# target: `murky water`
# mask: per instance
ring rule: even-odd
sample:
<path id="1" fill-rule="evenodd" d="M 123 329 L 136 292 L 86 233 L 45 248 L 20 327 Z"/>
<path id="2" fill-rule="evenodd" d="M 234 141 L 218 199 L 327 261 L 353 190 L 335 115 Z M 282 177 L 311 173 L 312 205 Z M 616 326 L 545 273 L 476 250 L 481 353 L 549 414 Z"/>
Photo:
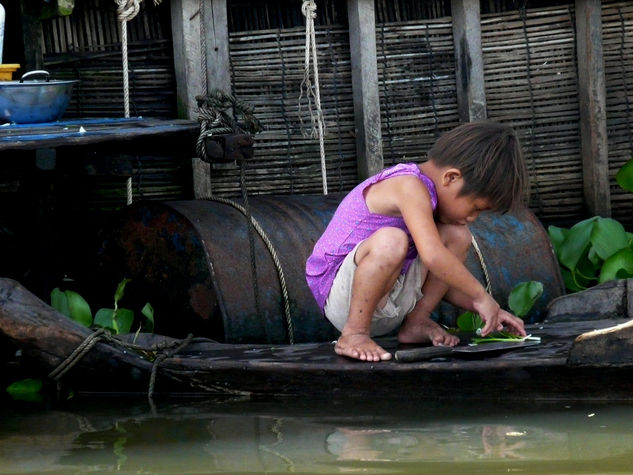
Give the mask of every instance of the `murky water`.
<path id="1" fill-rule="evenodd" d="M 633 473 L 633 405 L 611 403 L 579 404 L 564 402 L 537 404 L 523 402 L 512 405 L 482 404 L 470 401 L 435 404 L 427 402 L 382 402 L 357 400 L 348 403 L 300 400 L 280 401 L 198 400 L 158 401 L 154 411 L 144 399 L 110 398 L 77 398 L 54 408 L 5 402 L 0 410 L 0 473 L 71 473 L 100 472 L 142 473 L 329 473 L 352 472 L 377 473 L 552 473 Z"/>

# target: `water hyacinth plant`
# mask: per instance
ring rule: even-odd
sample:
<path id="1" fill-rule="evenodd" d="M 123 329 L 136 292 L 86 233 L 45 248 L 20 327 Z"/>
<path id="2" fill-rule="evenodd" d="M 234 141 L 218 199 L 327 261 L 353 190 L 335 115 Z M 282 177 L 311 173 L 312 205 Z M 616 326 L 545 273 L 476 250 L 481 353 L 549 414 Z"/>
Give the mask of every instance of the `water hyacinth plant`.
<path id="1" fill-rule="evenodd" d="M 633 234 L 626 231 L 621 223 L 614 219 L 595 216 L 577 223 L 569 229 L 553 226 L 548 226 L 548 234 L 552 243 L 561 268 L 561 272 L 567 289 L 572 292 L 584 290 L 594 285 L 612 280 L 633 277 Z M 633 159 L 627 162 L 618 172 L 616 176 L 616 181 L 623 189 L 633 192 Z"/>
<path id="2" fill-rule="evenodd" d="M 98 327 L 107 329 L 114 334 L 129 333 L 135 320 L 135 314 L 133 310 L 119 307 L 119 301 L 123 298 L 126 285 L 130 282 L 130 279 L 123 279 L 118 285 L 114 295 L 114 301 L 113 308 L 102 308 L 97 311 L 93 318 L 90 306 L 80 294 L 71 290 L 62 291 L 57 287 L 51 293 L 51 306 L 61 313 L 75 321 L 87 327 Z M 141 309 L 142 320 L 137 331 L 153 332 L 154 327 L 154 310 L 149 302 Z"/>
<path id="3" fill-rule="evenodd" d="M 519 336 L 504 331 L 494 332 L 484 337 L 478 336 L 485 323 L 478 314 L 471 312 L 465 312 L 457 318 L 457 326 L 459 330 L 464 333 L 473 333 L 476 335 L 471 340 L 472 344 L 495 342 L 524 341 L 528 339 L 537 339 L 529 335 L 526 337 Z M 508 297 L 508 306 L 511 312 L 520 318 L 525 317 L 543 293 L 543 283 L 535 281 L 530 281 L 517 284 L 512 290 Z"/>

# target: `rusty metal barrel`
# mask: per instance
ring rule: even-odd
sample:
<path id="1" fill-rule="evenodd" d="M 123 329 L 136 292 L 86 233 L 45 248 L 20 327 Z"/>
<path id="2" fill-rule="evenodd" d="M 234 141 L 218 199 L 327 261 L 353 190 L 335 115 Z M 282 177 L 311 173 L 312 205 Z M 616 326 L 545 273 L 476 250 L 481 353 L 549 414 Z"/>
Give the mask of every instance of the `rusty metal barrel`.
<path id="1" fill-rule="evenodd" d="M 253 253 L 249 244 L 249 224 L 244 211 L 223 202 L 207 200 L 138 203 L 124 210 L 103 248 L 104 266 L 132 279 L 138 290 L 156 309 L 156 332 L 178 337 L 191 333 L 229 343 L 287 343 L 291 331 L 295 342 L 327 341 L 336 338 L 336 331 L 321 314 L 305 282 L 305 262 L 341 200 L 343 195 L 251 196 L 248 208 L 276 252 L 279 268 L 259 233 L 252 233 Z M 510 289 L 521 281 L 536 280 L 544 284 L 545 292 L 532 313 L 532 319 L 537 319 L 548 301 L 563 294 L 563 285 L 558 266 L 546 233 L 534 215 L 527 209 L 513 214 L 497 215 L 485 213 L 471 226 L 489 273 L 493 295 L 504 306 Z M 476 277 L 485 283 L 480 260 L 473 252 L 468 258 L 466 265 Z M 283 296 L 279 267 L 286 283 L 287 301 Z M 450 321 L 454 316 L 442 306 L 443 319 Z M 289 305 L 291 329 L 285 317 L 285 300 Z"/>

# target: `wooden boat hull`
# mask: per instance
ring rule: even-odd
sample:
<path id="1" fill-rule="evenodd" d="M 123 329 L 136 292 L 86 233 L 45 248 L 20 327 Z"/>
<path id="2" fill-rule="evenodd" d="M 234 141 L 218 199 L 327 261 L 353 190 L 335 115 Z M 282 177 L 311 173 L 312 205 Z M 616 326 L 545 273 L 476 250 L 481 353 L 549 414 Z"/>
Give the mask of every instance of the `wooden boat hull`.
<path id="1" fill-rule="evenodd" d="M 395 360 L 377 363 L 358 362 L 334 355 L 332 343 L 308 343 L 292 345 L 272 345 L 224 344 L 201 338 L 194 338 L 182 351 L 162 361 L 157 370 L 154 394 L 217 394 L 254 396 L 308 396 L 314 398 L 352 397 L 405 399 L 458 398 L 520 400 L 583 399 L 633 399 L 633 365 L 594 365 L 574 366 L 567 363 L 569 351 L 576 336 L 587 331 L 611 326 L 623 320 L 576 321 L 533 325 L 530 331 L 542 339 L 541 344 L 487 357 L 467 358 L 456 356 L 428 361 L 404 363 Z M 9 279 L 0 279 L 0 331 L 20 348 L 24 356 L 38 365 L 45 374 L 59 366 L 92 332 L 58 313 L 18 283 Z M 99 341 L 60 380 L 76 392 L 147 392 L 153 364 L 148 358 L 116 344 Z M 178 340 L 156 335 L 141 335 L 136 343 L 149 351 L 157 343 L 172 343 Z M 384 340 L 383 345 L 392 351 L 397 349 L 396 340 Z"/>

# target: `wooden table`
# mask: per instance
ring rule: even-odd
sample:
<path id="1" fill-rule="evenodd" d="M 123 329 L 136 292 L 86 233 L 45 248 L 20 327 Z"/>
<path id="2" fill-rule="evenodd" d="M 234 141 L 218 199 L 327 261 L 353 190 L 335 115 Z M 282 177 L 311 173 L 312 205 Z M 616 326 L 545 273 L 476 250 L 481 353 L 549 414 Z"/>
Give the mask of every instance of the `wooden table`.
<path id="1" fill-rule="evenodd" d="M 79 119 L 37 124 L 12 124 L 0 126 L 0 151 L 13 150 L 29 150 L 76 145 L 87 145 L 110 141 L 128 140 L 139 138 L 182 133 L 195 135 L 199 128 L 199 124 L 194 121 L 177 119 L 173 120 L 150 119 L 139 117 L 137 118 L 111 118 Z"/>

